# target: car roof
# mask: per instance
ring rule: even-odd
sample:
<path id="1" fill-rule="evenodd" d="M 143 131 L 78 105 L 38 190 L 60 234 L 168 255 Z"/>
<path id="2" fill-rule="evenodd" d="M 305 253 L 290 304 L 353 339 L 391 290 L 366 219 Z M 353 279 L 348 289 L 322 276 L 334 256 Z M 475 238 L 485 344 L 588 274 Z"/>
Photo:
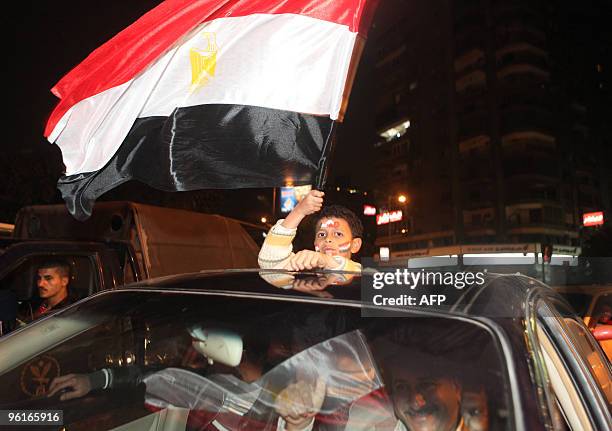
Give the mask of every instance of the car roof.
<path id="1" fill-rule="evenodd" d="M 324 301 L 360 304 L 370 304 L 362 298 L 362 289 L 371 288 L 373 272 L 366 270 L 361 274 L 356 273 L 325 271 L 319 272 L 293 272 L 284 270 L 232 269 L 230 270 L 209 270 L 196 273 L 182 274 L 149 279 L 127 285 L 126 289 L 198 291 L 239 294 L 261 297 L 282 297 L 287 300 L 314 299 Z M 425 307 L 400 307 L 384 306 L 384 310 L 418 311 L 430 313 L 457 314 L 465 316 L 497 318 L 505 317 L 524 316 L 523 312 L 527 299 L 533 291 L 541 289 L 552 295 L 558 296 L 546 285 L 532 278 L 518 274 L 500 274 L 486 273 L 484 285 L 473 284 L 461 289 L 445 286 L 426 286 L 434 294 L 442 292 L 449 298 L 445 304 L 432 304 Z M 282 276 L 291 276 L 298 280 L 308 281 L 324 276 L 334 275 L 339 277 L 350 278 L 350 282 L 340 285 L 329 285 L 324 289 L 325 295 L 319 290 L 310 292 L 279 288 L 262 279 L 261 275 L 276 274 Z"/>

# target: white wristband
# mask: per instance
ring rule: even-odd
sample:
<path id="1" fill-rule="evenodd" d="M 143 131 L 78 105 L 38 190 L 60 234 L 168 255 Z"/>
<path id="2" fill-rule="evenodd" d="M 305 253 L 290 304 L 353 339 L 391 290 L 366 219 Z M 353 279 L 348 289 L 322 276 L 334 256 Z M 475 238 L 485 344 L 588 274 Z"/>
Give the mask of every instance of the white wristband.
<path id="1" fill-rule="evenodd" d="M 104 368 L 102 370 L 104 374 L 105 378 L 105 383 L 102 389 L 107 389 L 107 388 L 109 384 L 110 376 L 109 378 L 109 373 L 108 369 Z"/>

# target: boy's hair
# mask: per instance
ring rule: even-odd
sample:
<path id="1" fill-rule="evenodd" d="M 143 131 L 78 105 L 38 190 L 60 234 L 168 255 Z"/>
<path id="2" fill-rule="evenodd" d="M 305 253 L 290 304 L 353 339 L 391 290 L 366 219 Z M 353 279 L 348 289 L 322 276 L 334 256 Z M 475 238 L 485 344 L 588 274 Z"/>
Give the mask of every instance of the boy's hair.
<path id="1" fill-rule="evenodd" d="M 316 219 L 317 223 L 322 219 L 327 218 L 332 218 L 344 219 L 349 226 L 352 234 L 354 238 L 362 238 L 363 234 L 363 226 L 361 221 L 352 210 L 340 205 L 330 205 L 322 208 Z"/>

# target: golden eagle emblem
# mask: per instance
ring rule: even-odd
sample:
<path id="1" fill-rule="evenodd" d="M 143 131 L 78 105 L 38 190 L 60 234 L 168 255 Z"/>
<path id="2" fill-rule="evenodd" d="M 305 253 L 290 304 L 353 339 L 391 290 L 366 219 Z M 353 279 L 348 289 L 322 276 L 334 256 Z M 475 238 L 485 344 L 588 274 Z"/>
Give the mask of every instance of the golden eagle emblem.
<path id="1" fill-rule="evenodd" d="M 202 35 L 205 40 L 205 45 L 201 48 L 192 47 L 189 51 L 192 75 L 191 88 L 191 92 L 198 90 L 207 85 L 215 75 L 217 59 L 217 54 L 218 48 L 216 44 L 216 37 L 215 33 L 207 32 L 203 32 Z"/>
<path id="2" fill-rule="evenodd" d="M 33 397 L 43 396 L 47 393 L 50 382 L 56 377 L 60 375 L 60 367 L 58 362 L 55 358 L 45 355 L 34 359 L 24 366 L 22 370 L 20 384 L 21 388 L 24 393 Z"/>

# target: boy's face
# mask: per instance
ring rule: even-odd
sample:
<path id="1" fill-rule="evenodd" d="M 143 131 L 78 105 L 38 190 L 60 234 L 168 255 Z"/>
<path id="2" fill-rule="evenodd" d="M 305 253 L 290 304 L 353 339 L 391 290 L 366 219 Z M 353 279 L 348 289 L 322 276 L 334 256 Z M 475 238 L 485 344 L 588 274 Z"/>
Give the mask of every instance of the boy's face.
<path id="1" fill-rule="evenodd" d="M 361 246 L 362 242 L 360 238 L 353 238 L 349 225 L 344 219 L 334 217 L 326 218 L 318 219 L 316 226 L 314 243 L 315 251 L 334 256 L 341 256 L 350 259 L 352 254 L 358 252 Z"/>

